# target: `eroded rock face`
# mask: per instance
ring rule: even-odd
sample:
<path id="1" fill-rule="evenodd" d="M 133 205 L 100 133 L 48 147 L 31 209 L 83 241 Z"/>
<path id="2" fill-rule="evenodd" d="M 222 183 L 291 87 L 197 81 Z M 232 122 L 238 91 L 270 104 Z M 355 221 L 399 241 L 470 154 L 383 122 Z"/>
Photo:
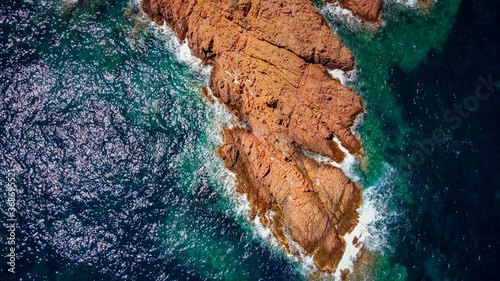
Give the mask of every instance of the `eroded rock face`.
<path id="1" fill-rule="evenodd" d="M 341 162 L 345 155 L 335 142 L 334 137 L 352 154 L 361 154 L 361 143 L 350 130 L 357 115 L 363 111 L 361 100 L 355 93 L 330 76 L 328 69 L 352 70 L 354 66 L 352 54 L 333 34 L 325 20 L 308 0 L 250 0 L 230 1 L 208 0 L 143 0 L 142 7 L 151 19 L 160 24 L 167 23 L 181 40 L 187 39 L 193 54 L 213 66 L 209 86 L 214 96 L 227 106 L 249 129 L 236 128 L 223 130 L 225 145 L 218 150 L 227 167 L 237 174 L 239 192 L 247 194 L 252 206 L 254 215 L 258 215 L 262 223 L 270 227 L 278 241 L 294 254 L 287 237 L 298 243 L 308 254 L 313 255 L 318 269 L 330 271 L 336 267 L 344 251 L 345 244 L 342 237 L 357 224 L 361 195 L 359 188 L 338 168 L 317 162 L 303 154 L 304 150 Z"/>
<path id="2" fill-rule="evenodd" d="M 219 152 L 226 166 L 237 173 L 239 182 L 237 190 L 248 195 L 249 200 L 263 224 L 269 226 L 278 240 L 294 255 L 293 250 L 289 247 L 285 232 L 309 254 L 315 253 L 314 260 L 319 269 L 326 270 L 334 268 L 338 263 L 344 251 L 345 245 L 342 236 L 356 225 L 358 217 L 357 209 L 361 200 L 361 194 L 359 188 L 337 168 L 326 164 L 321 164 L 307 157 L 302 153 L 296 152 L 289 156 L 285 156 L 266 140 L 257 138 L 252 132 L 246 129 L 237 128 L 233 130 L 224 129 L 224 135 L 225 145 L 220 148 Z"/>
<path id="3" fill-rule="evenodd" d="M 425 13 L 429 13 L 432 6 L 435 1 L 431 0 L 418 0 L 418 2 L 417 3 L 420 10 Z"/>
<path id="4" fill-rule="evenodd" d="M 342 8 L 350 10 L 354 15 L 368 22 L 375 22 L 379 21 L 380 16 L 382 8 L 383 0 L 324 0 L 328 3 L 333 3 L 337 2 Z"/>

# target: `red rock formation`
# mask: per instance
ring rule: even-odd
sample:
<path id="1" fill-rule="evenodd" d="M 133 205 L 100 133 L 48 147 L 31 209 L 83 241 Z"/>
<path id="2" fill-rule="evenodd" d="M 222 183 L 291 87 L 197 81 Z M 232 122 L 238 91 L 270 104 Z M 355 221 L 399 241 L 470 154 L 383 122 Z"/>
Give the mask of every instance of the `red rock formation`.
<path id="1" fill-rule="evenodd" d="M 226 144 L 219 149 L 219 153 L 223 159 L 226 166 L 237 173 L 239 182 L 238 191 L 247 194 L 252 206 L 256 207 L 256 211 L 264 224 L 270 226 L 278 240 L 290 250 L 284 233 L 289 233 L 292 240 L 297 242 L 306 252 L 311 254 L 315 253 L 314 259 L 319 269 L 326 270 L 334 268 L 338 263 L 344 250 L 345 244 L 342 236 L 353 228 L 357 222 L 358 214 L 356 210 L 359 206 L 361 199 L 361 194 L 355 183 L 345 176 L 341 170 L 330 165 L 321 164 L 297 151 L 288 157 L 284 155 L 264 139 L 260 140 L 249 130 L 238 128 L 233 130 L 224 129 L 224 139 Z M 270 210 L 278 214 L 271 217 L 276 221 L 268 222 Z"/>
<path id="2" fill-rule="evenodd" d="M 225 128 L 223 132 L 225 144 L 219 150 L 219 154 L 228 168 L 236 173 L 238 181 L 237 191 L 247 194 L 254 212 L 264 224 L 270 227 L 278 241 L 294 254 L 288 244 L 287 236 L 302 246 L 305 251 L 314 256 L 314 260 L 320 270 L 330 271 L 336 267 L 344 251 L 345 244 L 342 236 L 356 226 L 361 198 L 361 191 L 341 170 L 330 165 L 321 164 L 304 155 L 303 150 L 329 157 L 340 162 L 345 156 L 333 140 L 335 136 L 350 153 L 360 154 L 361 143 L 350 130 L 356 116 L 363 111 L 361 101 L 354 92 L 332 78 L 327 69 L 352 70 L 354 65 L 352 54 L 333 34 L 325 20 L 308 0 L 249 0 L 231 1 L 209 0 L 143 0 L 142 6 L 147 15 L 159 24 L 167 23 L 181 40 L 187 39 L 193 54 L 213 66 L 209 86 L 214 96 L 227 106 L 239 119 L 247 124 L 250 129 L 236 128 L 232 130 Z"/>
<path id="3" fill-rule="evenodd" d="M 342 8 L 350 10 L 354 15 L 366 21 L 371 22 L 375 22 L 379 21 L 380 15 L 382 8 L 383 0 L 325 0 L 326 2 L 331 3 L 338 3 Z"/>

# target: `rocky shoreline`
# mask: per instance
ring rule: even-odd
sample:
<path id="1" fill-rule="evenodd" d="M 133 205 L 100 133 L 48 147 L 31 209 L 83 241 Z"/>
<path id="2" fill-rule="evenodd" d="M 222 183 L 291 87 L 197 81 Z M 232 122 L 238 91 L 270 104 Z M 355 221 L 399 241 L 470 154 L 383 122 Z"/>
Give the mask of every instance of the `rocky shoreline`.
<path id="1" fill-rule="evenodd" d="M 380 18 L 380 13 L 381 15 L 383 0 L 325 0 L 325 2 L 330 3 L 337 3 L 341 7 L 345 9 L 350 10 L 353 14 L 355 16 L 366 22 L 379 22 Z"/>
<path id="2" fill-rule="evenodd" d="M 317 154 L 341 163 L 346 156 L 339 144 L 351 154 L 362 156 L 361 141 L 350 131 L 357 115 L 363 112 L 362 101 L 354 92 L 332 77 L 327 71 L 337 69 L 348 71 L 354 68 L 353 56 L 331 31 L 327 22 L 318 12 L 309 0 L 251 0 L 229 1 L 205 0 L 143 0 L 142 7 L 145 13 L 158 24 L 165 23 L 171 27 L 181 41 L 186 39 L 193 54 L 212 67 L 209 87 L 214 96 L 230 110 L 248 128 L 223 129 L 224 144 L 218 151 L 226 166 L 237 175 L 237 191 L 247 195 L 252 208 L 252 215 L 259 217 L 262 224 L 270 228 L 276 238 L 291 254 L 298 255 L 289 244 L 291 240 L 300 245 L 307 254 L 311 255 L 318 270 L 330 272 L 335 270 L 345 250 L 344 235 L 354 229 L 358 222 L 358 209 L 361 204 L 361 190 L 339 168 L 316 161 L 305 154 Z M 346 0 L 338 3 L 366 21 L 377 22 L 380 16 L 381 0 Z"/>

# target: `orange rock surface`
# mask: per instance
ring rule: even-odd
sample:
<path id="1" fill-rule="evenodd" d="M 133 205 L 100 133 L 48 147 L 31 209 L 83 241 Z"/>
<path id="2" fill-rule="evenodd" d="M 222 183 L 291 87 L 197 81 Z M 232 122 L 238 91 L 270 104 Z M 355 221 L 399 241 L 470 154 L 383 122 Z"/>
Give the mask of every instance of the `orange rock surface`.
<path id="1" fill-rule="evenodd" d="M 181 40 L 187 39 L 193 54 L 202 59 L 204 63 L 213 66 L 209 86 L 214 96 L 247 125 L 249 129 L 239 128 L 222 130 L 225 143 L 218 151 L 226 166 L 237 175 L 237 191 L 247 194 L 253 210 L 263 224 L 270 227 L 278 241 L 292 254 L 298 254 L 289 246 L 290 239 L 298 243 L 307 254 L 314 255 L 314 260 L 319 270 L 330 271 L 335 269 L 345 249 L 344 235 L 356 226 L 361 198 L 360 189 L 339 169 L 331 165 L 319 163 L 304 154 L 304 150 L 341 162 L 345 155 L 334 140 L 335 136 L 350 153 L 360 155 L 361 144 L 351 131 L 354 120 L 363 111 L 361 99 L 327 72 L 332 69 L 352 70 L 354 66 L 353 56 L 331 31 L 325 20 L 308 0 L 250 0 L 230 1 L 208 0 L 143 0 L 142 6 L 147 15 L 158 24 L 167 23 Z"/>
<path id="2" fill-rule="evenodd" d="M 329 3 L 333 3 L 337 2 L 342 8 L 350 10 L 354 15 L 366 21 L 371 22 L 375 22 L 379 21 L 380 16 L 382 8 L 383 0 L 325 0 Z"/>

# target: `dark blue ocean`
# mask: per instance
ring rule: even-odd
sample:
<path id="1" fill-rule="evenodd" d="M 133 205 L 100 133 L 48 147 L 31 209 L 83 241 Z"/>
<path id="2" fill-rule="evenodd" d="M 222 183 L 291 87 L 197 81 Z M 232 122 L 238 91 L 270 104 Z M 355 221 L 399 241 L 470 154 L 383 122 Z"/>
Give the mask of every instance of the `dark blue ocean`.
<path id="1" fill-rule="evenodd" d="M 190 55 L 187 45 L 178 42 L 170 28 L 154 26 L 141 12 L 139 1 L 99 0 L 67 1 L 31 0 L 23 1 L 1 0 L 0 5 L 0 192 L 0 280 L 307 280 L 310 276 L 307 266 L 288 256 L 273 242 L 268 231 L 248 218 L 248 203 L 234 191 L 234 176 L 225 169 L 215 150 L 221 143 L 220 128 L 233 122 L 222 105 L 209 103 L 201 96 L 201 87 L 207 84 L 210 70 Z M 356 129 L 364 144 L 365 158 L 349 167 L 349 172 L 363 189 L 364 200 L 362 222 L 367 234 L 365 245 L 369 252 L 349 280 L 497 280 L 500 275 L 500 88 L 496 81 L 500 81 L 500 1 L 438 0 L 428 13 L 420 11 L 414 6 L 394 0 L 384 3 L 381 28 L 375 30 L 333 7 L 313 1 L 356 58 L 357 69 L 346 83 L 364 99 L 366 114 Z M 16 254 L 15 273 L 9 272 L 9 254 Z M 14 238 L 10 240 L 9 219 L 16 219 Z M 9 203 L 16 202 L 15 212 L 10 214 Z M 14 197 L 8 188 L 15 187 Z"/>

